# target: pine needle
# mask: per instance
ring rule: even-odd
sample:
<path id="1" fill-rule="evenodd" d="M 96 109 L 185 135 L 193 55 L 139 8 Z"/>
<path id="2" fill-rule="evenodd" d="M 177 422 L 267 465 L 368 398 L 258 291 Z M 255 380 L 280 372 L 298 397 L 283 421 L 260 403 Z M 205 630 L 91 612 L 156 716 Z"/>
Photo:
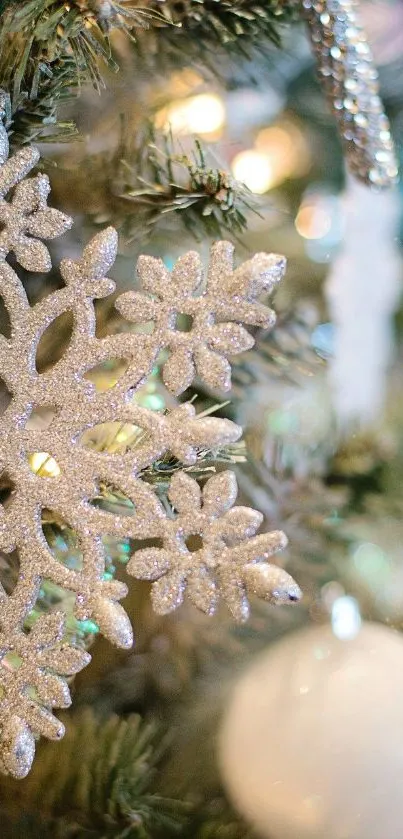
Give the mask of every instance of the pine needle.
<path id="1" fill-rule="evenodd" d="M 159 8 L 167 24 L 176 24 L 162 30 L 159 21 L 144 37 L 140 32 L 133 49 L 145 60 L 153 59 L 157 68 L 165 62 L 176 66 L 185 59 L 194 62 L 200 59 L 217 72 L 217 56 L 229 55 L 232 60 L 249 60 L 258 52 L 264 52 L 272 44 L 280 46 L 282 27 L 297 17 L 295 4 L 286 0 L 201 0 L 152 0 L 148 7 L 154 10 Z"/>
<path id="2" fill-rule="evenodd" d="M 293 0 L 268 0 L 264 3 L 253 0 L 150 0 L 142 2 L 130 0 L 32 0 L 22 3 L 17 0 L 3 0 L 0 21 L 0 86 L 10 94 L 12 105 L 12 123 L 13 142 L 16 146 L 36 140 L 52 142 L 69 141 L 78 133 L 73 119 L 62 120 L 62 107 L 77 98 L 84 84 L 91 84 L 99 93 L 105 85 L 102 67 L 116 73 L 120 67 L 113 53 L 113 33 L 118 30 L 125 35 L 143 69 L 148 65 L 157 73 L 164 73 L 168 62 L 171 67 L 198 60 L 218 74 L 217 56 L 249 60 L 258 50 L 264 54 L 269 43 L 280 44 L 280 26 L 291 19 L 294 13 Z"/>
<path id="3" fill-rule="evenodd" d="M 190 152 L 186 154 L 170 134 L 156 133 L 149 124 L 133 141 L 131 133 L 123 128 L 120 144 L 115 152 L 94 154 L 75 165 L 68 182 L 62 171 L 55 173 L 56 188 L 60 193 L 60 197 L 72 212 L 79 208 L 97 224 L 113 224 L 128 242 L 141 238 L 142 242 L 157 227 L 168 227 L 173 220 L 181 225 L 197 239 L 207 236 L 218 238 L 228 234 L 237 237 L 247 228 L 247 217 L 250 212 L 257 213 L 256 199 L 246 186 L 232 177 L 225 169 L 210 165 L 204 148 L 196 139 Z M 85 164 L 87 172 L 86 184 L 91 181 L 91 191 L 83 190 L 82 168 Z M 77 183 L 72 186 L 75 170 Z M 66 196 L 61 192 L 67 186 Z"/>
<path id="4" fill-rule="evenodd" d="M 24 791 L 23 808 L 21 813 L 21 799 L 15 801 L 15 810 L 10 819 L 25 837 L 89 837 L 123 839 L 151 839 L 177 835 L 185 819 L 187 808 L 179 801 L 163 797 L 154 791 L 157 770 L 166 750 L 161 733 L 154 724 L 144 722 L 135 714 L 123 720 L 114 715 L 105 720 L 96 718 L 89 708 L 70 718 L 67 734 L 57 749 L 45 746 Z"/>
<path id="5" fill-rule="evenodd" d="M 100 2 L 96 0 L 72 0 L 66 3 L 59 0 L 30 0 L 24 3 L 15 0 L 6 4 L 0 22 L 0 86 L 10 94 L 13 120 L 12 131 L 14 144 L 19 145 L 33 141 L 69 141 L 78 133 L 72 120 L 62 121 L 60 112 L 63 105 L 77 96 L 84 84 L 92 84 L 99 93 L 105 85 L 99 68 L 103 65 L 116 73 L 119 68 L 113 57 L 109 34 L 114 29 L 121 29 L 130 37 L 132 28 L 150 25 L 151 20 L 160 18 L 157 10 L 134 7 L 127 0 Z"/>

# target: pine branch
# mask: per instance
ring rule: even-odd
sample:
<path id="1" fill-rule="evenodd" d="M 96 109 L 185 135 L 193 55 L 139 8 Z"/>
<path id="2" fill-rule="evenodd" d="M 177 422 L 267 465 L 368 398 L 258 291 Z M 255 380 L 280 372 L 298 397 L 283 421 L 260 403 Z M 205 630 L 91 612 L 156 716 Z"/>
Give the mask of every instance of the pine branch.
<path id="1" fill-rule="evenodd" d="M 264 54 L 270 45 L 280 46 L 282 27 L 297 17 L 295 4 L 289 0 L 205 0 L 164 0 L 162 5 L 157 0 L 153 0 L 149 5 L 152 9 L 160 9 L 166 22 L 177 25 L 162 29 L 159 21 L 148 33 L 140 33 L 133 46 L 136 54 L 147 63 L 152 62 L 156 68 L 162 69 L 167 66 L 176 66 L 191 61 L 193 65 L 200 61 L 208 67 L 217 75 L 217 59 L 230 57 L 230 61 L 249 60 L 258 52 Z"/>
<path id="2" fill-rule="evenodd" d="M 233 361 L 233 381 L 232 402 L 235 403 L 245 399 L 246 390 L 261 385 L 266 386 L 268 381 L 280 381 L 298 384 L 304 377 L 310 377 L 323 371 L 325 364 L 323 357 L 315 350 L 313 332 L 319 321 L 319 313 L 313 305 L 305 303 L 296 306 L 293 310 L 286 310 L 278 314 L 275 327 L 271 331 L 257 330 L 255 334 L 255 345 L 248 354 L 242 354 Z"/>
<path id="3" fill-rule="evenodd" d="M 223 799 L 214 799 L 205 805 L 196 813 L 188 826 L 181 834 L 181 839 L 257 839 L 256 835 L 231 809 L 227 802 Z"/>
<path id="4" fill-rule="evenodd" d="M 254 197 L 245 185 L 234 179 L 226 170 L 209 166 L 203 146 L 196 140 L 190 154 L 185 153 L 174 141 L 170 135 L 157 134 L 150 127 L 135 140 L 124 129 L 117 151 L 92 155 L 75 165 L 75 173 L 70 172 L 68 182 L 64 172 L 56 172 L 54 178 L 55 188 L 65 206 L 73 212 L 76 208 L 102 225 L 113 224 L 129 242 L 141 236 L 142 240 L 158 226 L 167 225 L 173 218 L 197 239 L 206 236 L 218 238 L 228 234 L 237 236 L 247 228 L 247 212 L 257 212 Z M 87 173 L 84 182 L 82 175 L 84 165 Z M 87 182 L 91 182 L 91 191 L 86 190 Z"/>
<path id="5" fill-rule="evenodd" d="M 99 92 L 104 85 L 100 69 L 102 63 L 113 71 L 120 69 L 113 58 L 109 37 L 111 30 L 119 28 L 129 36 L 134 27 L 147 26 L 153 18 L 158 18 L 158 11 L 148 10 L 140 6 L 133 8 L 129 0 L 103 2 L 79 0 L 66 3 L 61 0 L 31 0 L 22 4 L 17 0 L 7 3 L 0 22 L 0 86 L 10 94 L 12 107 L 12 131 L 14 145 L 20 145 L 34 140 L 47 141 L 70 140 L 77 132 L 73 121 L 62 121 L 59 112 L 61 107 L 76 96 L 84 84 L 91 83 Z"/>
<path id="6" fill-rule="evenodd" d="M 269 0 L 265 3 L 246 0 L 186 0 L 179 2 L 175 0 L 148 0 L 72 0 L 68 3 L 58 0 L 30 0 L 22 4 L 17 0 L 5 0 L 0 21 L 0 86 L 10 94 L 12 105 L 12 126 L 13 144 L 18 145 L 32 141 L 68 141 L 78 133 L 73 120 L 62 120 L 61 107 L 74 99 L 84 85 L 90 83 L 100 92 L 104 86 L 102 66 L 115 72 L 120 69 L 113 50 L 113 33 L 119 29 L 133 45 L 134 54 L 144 65 L 151 65 L 156 72 L 165 72 L 167 62 L 172 68 L 189 61 L 199 60 L 218 75 L 217 58 L 248 59 L 258 50 L 264 54 L 269 43 L 279 44 L 279 26 L 293 18 L 293 3 L 289 0 Z"/>
<path id="7" fill-rule="evenodd" d="M 161 734 L 153 724 L 146 724 L 136 715 L 123 720 L 113 716 L 106 720 L 97 720 L 88 708 L 81 714 L 69 718 L 68 732 L 58 749 L 43 747 L 34 771 L 25 785 L 23 802 L 20 795 L 13 800 L 12 792 L 15 787 L 12 782 L 2 781 L 5 790 L 10 784 L 11 790 L 7 796 L 9 803 L 9 818 L 17 835 L 57 839 L 85 837 L 123 839 L 153 839 L 178 835 L 186 816 L 186 806 L 179 801 L 164 798 L 155 792 L 156 774 L 163 758 L 164 748 L 161 744 Z"/>
<path id="8" fill-rule="evenodd" d="M 155 791 L 158 784 L 158 771 L 167 760 L 166 747 L 156 726 L 142 721 L 140 717 L 133 715 L 124 720 L 114 715 L 106 719 L 97 719 L 89 708 L 70 718 L 67 733 L 57 750 L 50 743 L 44 746 L 32 774 L 21 792 L 21 786 L 6 778 L 0 779 L 0 788 L 2 792 L 2 838 L 7 839 L 38 839 L 124 839 L 215 839 L 220 836 L 230 839 L 252 839 L 252 834 L 233 812 L 223 797 L 192 804 L 162 796 Z"/>

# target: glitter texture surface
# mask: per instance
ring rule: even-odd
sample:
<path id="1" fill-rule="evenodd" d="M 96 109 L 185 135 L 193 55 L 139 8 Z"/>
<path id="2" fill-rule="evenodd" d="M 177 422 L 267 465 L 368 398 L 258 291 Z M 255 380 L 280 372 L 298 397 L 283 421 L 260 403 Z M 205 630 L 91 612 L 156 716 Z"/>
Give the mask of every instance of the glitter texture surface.
<path id="1" fill-rule="evenodd" d="M 212 613 L 220 593 L 238 620 L 248 616 L 247 591 L 253 592 L 275 603 L 298 598 L 299 588 L 282 570 L 264 564 L 267 558 L 286 543 L 282 533 L 254 536 L 262 516 L 252 510 L 234 507 L 236 484 L 232 473 L 223 473 L 207 481 L 201 498 L 198 483 L 180 471 L 170 483 L 171 512 L 163 507 L 151 485 L 141 478 L 142 472 L 169 451 L 184 465 L 195 463 L 198 449 L 220 447 L 238 440 L 242 430 L 229 420 L 196 415 L 193 405 L 183 403 L 165 415 L 135 404 L 131 397 L 151 372 L 160 348 L 170 352 L 164 368 L 165 383 L 175 393 L 182 391 L 197 372 L 209 384 L 229 386 L 230 373 L 227 356 L 251 346 L 253 340 L 237 320 L 260 325 L 274 323 L 274 314 L 254 298 L 281 278 L 286 263 L 282 257 L 259 255 L 234 271 L 232 265 L 232 246 L 225 242 L 214 245 L 206 288 L 203 287 L 198 255 L 191 253 L 179 260 L 171 276 L 160 261 L 143 256 L 138 268 L 146 294 L 130 292 L 118 298 L 118 308 L 133 320 L 154 320 L 154 332 L 146 334 L 127 331 L 97 339 L 93 299 L 109 295 L 116 286 L 105 277 L 116 256 L 117 234 L 111 227 L 94 237 L 79 260 L 64 259 L 59 267 L 65 285 L 31 307 L 16 271 L 5 261 L 9 252 L 29 271 L 44 271 L 50 264 L 49 252 L 41 240 L 59 235 L 71 224 L 70 219 L 45 205 L 50 185 L 42 175 L 23 180 L 39 159 L 36 149 L 26 148 L 9 159 L 6 131 L 0 128 L 0 210 L 3 227 L 0 240 L 0 292 L 10 318 L 11 337 L 0 336 L 0 376 L 12 398 L 0 419 L 0 466 L 13 488 L 8 502 L 0 506 L 0 550 L 6 555 L 16 550 L 20 568 L 17 583 L 10 593 L 0 589 L 0 762 L 2 770 L 23 778 L 29 770 L 39 734 L 55 739 L 63 735 L 63 727 L 51 712 L 54 707 L 65 707 L 71 702 L 66 678 L 88 664 L 89 654 L 63 642 L 65 614 L 56 611 L 39 617 L 30 632 L 23 626 L 37 599 L 42 581 L 49 581 L 75 595 L 75 618 L 94 622 L 110 641 L 126 649 L 133 643 L 131 624 L 119 601 L 128 592 L 125 584 L 105 577 L 105 560 L 102 537 L 161 540 L 162 549 L 140 549 L 128 565 L 133 575 L 154 580 L 153 601 L 158 612 L 166 612 L 180 604 L 185 588 L 196 607 Z M 80 567 L 68 568 L 53 555 L 42 530 L 43 511 L 51 511 L 75 532 L 83 560 Z M 59 361 L 40 374 L 36 366 L 38 344 L 45 330 L 60 314 L 70 311 L 75 321 L 69 345 Z M 112 453 L 96 451 L 86 444 L 86 431 L 113 420 L 139 427 L 143 432 L 134 448 Z M 114 386 L 100 392 L 85 374 L 110 358 L 124 358 L 128 366 Z M 133 515 L 118 515 L 95 506 L 101 483 L 118 488 L 133 504 Z M 32 453 L 47 453 L 54 471 L 39 473 L 31 468 Z M 30 421 L 33 412 L 45 409 L 51 417 L 46 428 Z M 177 319 L 187 315 L 194 319 L 188 331 L 177 329 Z M 186 539 L 197 534 L 203 545 L 197 550 L 188 549 Z"/>
<path id="2" fill-rule="evenodd" d="M 363 182 L 381 188 L 388 188 L 396 182 L 398 172 L 396 158 L 388 120 L 385 115 L 379 94 L 378 75 L 365 32 L 360 24 L 358 3 L 354 0 L 302 0 L 303 13 L 307 22 L 314 52 L 317 59 L 319 76 L 327 95 L 334 115 L 338 123 L 341 138 L 350 171 Z"/>
<path id="3" fill-rule="evenodd" d="M 267 327 L 274 325 L 275 316 L 272 310 L 256 301 L 256 297 L 264 291 L 271 290 L 284 274 L 286 265 L 285 257 L 272 254 L 258 254 L 235 270 L 233 266 L 233 244 L 223 241 L 214 244 L 211 251 L 207 283 L 203 283 L 202 268 L 199 255 L 192 251 L 179 258 L 171 275 L 161 260 L 148 256 L 139 257 L 137 268 L 142 287 L 149 295 L 131 291 L 120 297 L 117 307 L 125 317 L 135 322 L 153 322 L 154 328 L 148 341 L 150 360 L 155 358 L 161 349 L 169 349 L 170 355 L 163 367 L 164 384 L 174 393 L 180 395 L 192 382 L 196 373 L 208 386 L 226 391 L 231 388 L 231 369 L 227 357 L 253 347 L 254 340 L 240 322 Z M 188 330 L 177 329 L 178 312 L 187 319 Z"/>
<path id="4" fill-rule="evenodd" d="M 260 513 L 250 508 L 233 506 L 238 491 L 234 473 L 227 471 L 209 478 L 202 491 L 197 482 L 183 471 L 173 476 L 168 496 L 177 514 L 165 522 L 162 539 L 164 547 L 139 549 L 128 564 L 128 572 L 141 579 L 152 580 L 152 600 L 155 611 L 160 614 L 169 613 L 181 605 L 186 590 L 190 601 L 199 609 L 209 614 L 216 612 L 220 596 L 225 602 L 236 621 L 245 621 L 249 615 L 248 591 L 274 603 L 292 602 L 300 599 L 301 593 L 293 579 L 282 569 L 266 564 L 268 558 L 286 546 L 287 540 L 281 530 L 255 536 L 263 518 Z M 196 550 L 189 549 L 195 536 L 201 537 L 201 546 Z"/>

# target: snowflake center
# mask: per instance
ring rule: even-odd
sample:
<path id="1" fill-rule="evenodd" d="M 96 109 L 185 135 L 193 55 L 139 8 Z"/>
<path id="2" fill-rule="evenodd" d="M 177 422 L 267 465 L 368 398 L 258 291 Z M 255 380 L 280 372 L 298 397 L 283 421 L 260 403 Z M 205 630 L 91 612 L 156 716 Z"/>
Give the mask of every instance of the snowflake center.
<path id="1" fill-rule="evenodd" d="M 186 537 L 185 542 L 188 551 L 192 553 L 197 552 L 203 549 L 204 545 L 203 540 L 200 534 L 196 533 L 197 534 L 190 534 Z"/>
<path id="2" fill-rule="evenodd" d="M 173 321 L 173 329 L 178 332 L 187 333 L 191 332 L 193 328 L 194 324 L 194 317 L 189 314 L 181 312 L 176 312 Z"/>
<path id="3" fill-rule="evenodd" d="M 4 655 L 5 656 L 1 659 L 0 664 L 8 670 L 13 672 L 17 672 L 23 664 L 23 659 L 11 650 Z"/>

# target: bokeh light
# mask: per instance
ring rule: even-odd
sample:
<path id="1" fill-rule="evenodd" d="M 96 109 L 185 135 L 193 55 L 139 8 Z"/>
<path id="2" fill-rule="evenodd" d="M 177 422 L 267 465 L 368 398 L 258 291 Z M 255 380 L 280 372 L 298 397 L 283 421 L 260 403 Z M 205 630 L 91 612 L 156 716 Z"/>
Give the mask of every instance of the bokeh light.
<path id="1" fill-rule="evenodd" d="M 316 202 L 301 206 L 296 218 L 295 225 L 298 233 L 305 239 L 321 239 L 330 231 L 332 222 L 331 215 L 327 208 Z"/>
<path id="2" fill-rule="evenodd" d="M 236 178 L 246 184 L 252 192 L 263 194 L 288 178 L 300 176 L 308 171 L 310 164 L 310 157 L 306 140 L 302 132 L 290 122 L 286 121 L 277 125 L 270 126 L 259 131 L 253 148 L 245 150 L 236 155 L 232 164 L 232 169 Z"/>
<path id="3" fill-rule="evenodd" d="M 255 149 L 251 149 L 240 152 L 234 159 L 232 163 L 232 170 L 235 178 L 243 183 L 253 192 L 257 194 L 264 194 L 275 184 L 276 180 L 272 164 L 269 158 L 263 153 Z"/>
<path id="4" fill-rule="evenodd" d="M 319 188 L 308 190 L 304 196 L 295 219 L 295 228 L 305 242 L 305 250 L 310 259 L 315 262 L 322 263 L 329 262 L 340 244 L 343 234 L 343 220 L 339 198 L 335 195 Z"/>
<path id="5" fill-rule="evenodd" d="M 305 136 L 297 126 L 289 120 L 263 129 L 258 133 L 255 144 L 257 150 L 264 153 L 270 159 L 278 183 L 290 177 L 301 177 L 309 171 L 311 160 L 308 144 Z"/>
<path id="6" fill-rule="evenodd" d="M 55 459 L 51 455 L 46 452 L 35 452 L 30 455 L 29 460 L 30 467 L 33 472 L 41 477 L 57 477 L 61 472 L 60 468 Z"/>
<path id="7" fill-rule="evenodd" d="M 225 106 L 221 98 L 217 94 L 209 93 L 203 93 L 198 95 L 174 101 L 166 108 L 159 112 L 156 119 L 156 126 L 166 131 L 171 130 L 174 135 L 187 135 L 194 134 L 212 137 L 219 137 L 226 120 L 226 113 Z"/>
<path id="8" fill-rule="evenodd" d="M 352 640 L 359 632 L 362 624 L 358 601 L 354 597 L 345 595 L 337 598 L 333 604 L 331 614 L 331 624 L 334 635 L 341 640 Z"/>
<path id="9" fill-rule="evenodd" d="M 353 558 L 354 564 L 357 571 L 368 579 L 374 577 L 378 580 L 384 579 L 389 570 L 389 561 L 387 556 L 383 550 L 377 545 L 373 543 L 365 542 L 367 543 L 361 543 L 354 549 Z"/>

